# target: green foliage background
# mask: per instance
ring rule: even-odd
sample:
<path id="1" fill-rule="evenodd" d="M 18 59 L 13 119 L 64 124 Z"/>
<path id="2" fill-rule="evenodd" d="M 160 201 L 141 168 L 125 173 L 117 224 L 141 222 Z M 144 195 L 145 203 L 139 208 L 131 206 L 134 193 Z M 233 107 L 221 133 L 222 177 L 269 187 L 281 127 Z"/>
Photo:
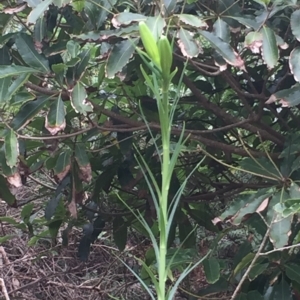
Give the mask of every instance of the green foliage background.
<path id="1" fill-rule="evenodd" d="M 170 187 L 170 202 L 194 167 L 203 159 L 203 162 L 190 177 L 176 212 L 169 241 L 170 253 L 176 248 L 174 241 L 179 241 L 183 246 L 178 259 L 184 266 L 198 256 L 194 229 L 196 225 L 215 235 L 210 247 L 214 252 L 220 240 L 238 227 L 246 232 L 237 248 L 230 268 L 225 267 L 225 259 L 213 254 L 203 264 L 209 287 L 192 293 L 202 296 L 225 290 L 237 291 L 231 299 L 293 299 L 300 288 L 298 243 L 300 239 L 298 216 L 300 208 L 299 138 L 300 70 L 300 2 L 295 0 L 269 1 L 200 0 L 196 1 L 123 1 L 87 0 L 83 1 L 53 0 L 29 0 L 24 2 L 4 1 L 0 5 L 0 196 L 7 204 L 15 207 L 22 206 L 21 223 L 7 217 L 0 217 L 1 221 L 11 223 L 32 235 L 29 245 L 34 245 L 40 237 L 51 236 L 54 241 L 61 230 L 65 245 L 73 227 L 83 227 L 83 234 L 78 248 L 80 259 L 86 261 L 92 244 L 107 224 L 112 224 L 114 241 L 121 251 L 126 245 L 128 228 L 133 228 L 143 234 L 147 234 L 131 211 L 142 213 L 156 237 L 159 231 L 151 192 L 136 158 L 137 153 L 141 153 L 159 184 L 162 180 L 159 161 L 161 153 L 160 126 L 156 102 L 142 75 L 140 67 L 143 61 L 136 51 L 136 46 L 142 49 L 138 24 L 144 20 L 157 39 L 164 33 L 174 44 L 172 69 L 179 69 L 170 87 L 171 102 L 177 94 L 178 83 L 181 75 L 183 83 L 179 102 L 174 113 L 174 122 L 170 124 L 171 146 L 176 144 L 184 126 L 187 141 L 176 164 Z M 47 195 L 49 200 L 44 204 L 45 218 L 35 219 L 32 203 L 18 203 L 12 188 L 24 185 L 28 177 L 39 180 L 40 196 Z M 144 259 L 148 267 L 154 267 L 153 253 L 149 252 Z M 236 289 L 238 282 L 244 283 Z"/>

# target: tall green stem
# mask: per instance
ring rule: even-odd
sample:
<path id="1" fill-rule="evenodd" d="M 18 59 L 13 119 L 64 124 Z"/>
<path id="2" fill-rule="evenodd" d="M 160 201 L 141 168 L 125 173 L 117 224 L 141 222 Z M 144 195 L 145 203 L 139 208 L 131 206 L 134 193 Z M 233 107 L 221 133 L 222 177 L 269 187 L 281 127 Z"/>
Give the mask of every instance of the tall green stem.
<path id="1" fill-rule="evenodd" d="M 169 106 L 168 91 L 169 87 L 169 83 L 166 83 L 163 79 L 163 88 L 161 100 L 162 102 L 158 104 L 161 105 L 160 118 L 161 127 L 162 147 L 163 147 L 161 172 L 162 178 L 161 192 L 161 196 L 159 200 L 160 214 L 160 229 L 159 258 L 159 288 L 161 295 L 157 295 L 159 300 L 166 300 L 166 288 L 167 272 L 166 268 L 167 244 L 168 239 L 167 236 L 168 212 L 168 201 L 170 181 L 171 177 L 169 168 L 170 164 L 170 125 Z"/>

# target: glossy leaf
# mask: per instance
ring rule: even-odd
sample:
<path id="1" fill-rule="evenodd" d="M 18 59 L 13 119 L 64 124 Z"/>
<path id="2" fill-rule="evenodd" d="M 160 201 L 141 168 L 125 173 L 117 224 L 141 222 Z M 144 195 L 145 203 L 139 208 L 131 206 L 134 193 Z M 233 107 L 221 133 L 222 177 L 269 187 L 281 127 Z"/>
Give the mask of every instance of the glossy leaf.
<path id="1" fill-rule="evenodd" d="M 71 94 L 71 102 L 72 106 L 76 112 L 85 115 L 88 113 L 86 112 L 91 112 L 94 110 L 93 109 L 92 105 L 88 102 L 86 90 L 81 82 L 77 82 L 77 83 L 74 87 Z"/>
<path id="2" fill-rule="evenodd" d="M 16 131 L 20 129 L 24 126 L 30 122 L 33 117 L 40 112 L 40 111 L 48 102 L 51 97 L 42 96 L 44 97 L 39 97 L 38 99 L 24 104 L 13 119 L 10 125 L 11 128 Z"/>
<path id="3" fill-rule="evenodd" d="M 178 32 L 178 45 L 183 55 L 189 58 L 196 57 L 202 52 L 202 49 L 198 42 L 194 39 L 193 34 L 189 31 L 186 30 L 181 27 Z"/>
<path id="4" fill-rule="evenodd" d="M 18 51 L 20 54 L 22 58 L 28 66 L 32 67 L 41 72 L 46 73 L 50 72 L 49 64 L 47 59 L 41 54 L 38 53 L 34 46 L 33 40 L 32 39 L 29 35 L 20 33 L 17 37 L 15 41 Z"/>
<path id="5" fill-rule="evenodd" d="M 228 24 L 225 22 L 220 18 L 218 18 L 215 22 L 213 26 L 213 30 L 216 36 L 220 38 L 221 39 L 226 42 L 230 42 L 230 32 Z"/>
<path id="6" fill-rule="evenodd" d="M 205 260 L 204 260 L 203 264 L 206 277 L 208 283 L 213 284 L 219 280 L 220 276 L 220 266 L 218 260 L 215 258 L 209 258 Z"/>
<path id="7" fill-rule="evenodd" d="M 225 61 L 233 66 L 243 69 L 244 67 L 244 62 L 240 56 L 233 50 L 229 44 L 223 41 L 218 37 L 212 33 L 207 31 L 203 31 L 199 30 L 199 32 L 211 45 L 225 60 Z"/>
<path id="8" fill-rule="evenodd" d="M 289 59 L 289 63 L 290 69 L 292 73 L 294 76 L 295 81 L 300 82 L 300 69 L 299 65 L 300 55 L 300 47 L 295 47 L 297 48 L 294 48 L 290 55 Z M 300 10 L 299 11 L 300 13 Z"/>
<path id="9" fill-rule="evenodd" d="M 40 3 L 35 7 L 34 7 L 30 13 L 27 18 L 27 23 L 33 24 L 41 17 L 51 4 L 52 4 L 53 0 L 43 0 L 45 1 L 40 1 Z"/>
<path id="10" fill-rule="evenodd" d="M 230 208 L 224 213 L 219 217 L 222 219 L 231 216 L 230 222 L 231 222 L 236 225 L 240 224 L 245 216 L 256 212 L 260 212 L 266 209 L 267 206 L 269 201 L 269 197 L 273 194 L 271 192 L 264 194 L 263 191 L 260 193 L 254 194 L 240 199 L 240 201 L 238 201 L 232 204 Z"/>
<path id="11" fill-rule="evenodd" d="M 5 98 L 6 101 L 10 101 L 13 95 L 14 96 L 18 91 L 24 84 L 27 80 L 29 76 L 29 74 L 22 74 L 16 78 L 8 89 L 8 91 Z M 31 100 L 33 100 L 32 98 Z"/>
<path id="12" fill-rule="evenodd" d="M 270 237 L 270 239 L 273 244 L 274 248 L 280 248 L 286 246 L 288 243 L 289 237 L 291 233 L 292 220 L 292 216 L 287 216 L 289 217 L 279 219 L 278 221 L 276 220 L 271 224 Z"/>
<path id="13" fill-rule="evenodd" d="M 296 84 L 298 85 L 296 85 L 289 89 L 285 89 L 277 92 L 270 97 L 266 102 L 266 104 L 270 104 L 278 100 L 282 107 L 292 107 L 298 105 L 300 102 L 300 85 Z"/>
<path id="14" fill-rule="evenodd" d="M 16 166 L 18 161 L 19 149 L 18 140 L 16 135 L 13 130 L 9 129 L 6 134 L 5 139 L 5 152 L 6 162 L 8 166 L 12 167 Z"/>
<path id="15" fill-rule="evenodd" d="M 299 42 L 300 40 L 300 10 L 295 10 L 292 14 L 290 20 L 291 25 L 291 29 L 293 34 Z"/>
<path id="16" fill-rule="evenodd" d="M 276 39 L 275 34 L 273 30 L 266 26 L 263 26 L 262 30 L 261 30 L 263 38 L 262 53 L 263 58 L 269 69 L 272 69 L 277 65 L 279 57 L 279 52 Z"/>
<path id="17" fill-rule="evenodd" d="M 114 46 L 111 52 L 107 61 L 106 68 L 106 73 L 108 78 L 113 78 L 116 74 L 117 73 L 121 71 L 123 67 L 127 64 L 129 60 L 132 56 L 135 50 L 135 46 L 137 42 L 137 40 L 126 40 L 120 42 Z"/>
<path id="18" fill-rule="evenodd" d="M 57 99 L 58 100 L 54 100 L 50 107 L 50 109 L 46 117 L 45 123 L 45 127 L 52 135 L 56 135 L 59 131 L 63 131 L 64 130 L 66 126 L 65 115 L 65 109 L 64 104 L 61 98 L 60 94 Z"/>
<path id="19" fill-rule="evenodd" d="M 149 28 L 151 31 L 155 40 L 158 41 L 159 38 L 163 32 L 163 28 L 166 26 L 166 22 L 165 21 L 161 16 L 162 15 L 158 15 L 154 17 L 148 17 L 145 23 L 146 23 Z"/>
<path id="20" fill-rule="evenodd" d="M 12 76 L 16 76 L 22 74 L 38 73 L 39 71 L 39 70 L 32 68 L 23 66 L 15 65 L 0 65 L 0 79 Z"/>

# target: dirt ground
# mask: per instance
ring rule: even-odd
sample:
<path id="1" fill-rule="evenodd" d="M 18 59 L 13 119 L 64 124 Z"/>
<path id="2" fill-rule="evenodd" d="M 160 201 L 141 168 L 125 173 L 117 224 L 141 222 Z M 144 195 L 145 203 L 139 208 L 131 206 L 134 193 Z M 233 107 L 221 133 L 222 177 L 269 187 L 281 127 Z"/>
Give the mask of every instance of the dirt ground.
<path id="1" fill-rule="evenodd" d="M 80 262 L 77 256 L 78 243 L 81 235 L 81 230 L 74 228 L 69 238 L 69 243 L 68 247 L 63 247 L 60 238 L 55 246 L 48 238 L 40 239 L 36 245 L 28 246 L 29 236 L 7 222 L 0 222 L 0 238 L 10 235 L 11 239 L 0 243 L 0 300 L 27 299 L 36 300 L 40 299 L 45 300 L 51 299 L 96 300 L 122 299 L 129 300 L 146 300 L 151 299 L 141 287 L 140 283 L 122 262 L 123 261 L 134 270 L 138 271 L 140 267 L 135 257 L 143 258 L 150 245 L 148 241 L 133 233 L 129 234 L 128 243 L 125 250 L 121 252 L 117 249 L 112 240 L 112 233 L 109 228 L 104 232 L 92 247 L 87 263 Z M 9 208 L 5 202 L 0 200 L 0 216 L 8 216 L 19 220 L 21 208 Z M 200 267 L 193 271 L 192 277 L 192 286 L 199 288 L 207 285 L 202 268 Z M 177 300 L 187 299 L 183 292 L 176 296 Z M 217 299 L 229 299 L 225 294 Z M 19 197 L 26 198 L 24 190 Z M 216 294 L 211 298 L 207 297 L 201 299 L 216 299 Z M 40 209 L 40 203 L 35 204 Z"/>

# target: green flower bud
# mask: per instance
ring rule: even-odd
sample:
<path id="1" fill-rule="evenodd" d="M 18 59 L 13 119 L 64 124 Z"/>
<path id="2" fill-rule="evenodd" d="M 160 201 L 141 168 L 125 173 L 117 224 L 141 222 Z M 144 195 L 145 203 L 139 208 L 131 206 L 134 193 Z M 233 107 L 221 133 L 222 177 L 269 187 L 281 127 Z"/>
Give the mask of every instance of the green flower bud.
<path id="1" fill-rule="evenodd" d="M 143 23 L 143 21 L 139 23 L 139 29 L 141 38 L 145 49 L 148 55 L 157 66 L 157 67 L 161 68 L 159 52 L 155 39 L 152 33 L 144 21 Z"/>
<path id="2" fill-rule="evenodd" d="M 171 46 L 166 36 L 161 36 L 160 40 L 158 41 L 158 45 L 159 53 L 161 61 L 161 65 L 162 73 L 163 77 L 167 78 L 169 77 L 173 59 L 173 54 Z"/>

